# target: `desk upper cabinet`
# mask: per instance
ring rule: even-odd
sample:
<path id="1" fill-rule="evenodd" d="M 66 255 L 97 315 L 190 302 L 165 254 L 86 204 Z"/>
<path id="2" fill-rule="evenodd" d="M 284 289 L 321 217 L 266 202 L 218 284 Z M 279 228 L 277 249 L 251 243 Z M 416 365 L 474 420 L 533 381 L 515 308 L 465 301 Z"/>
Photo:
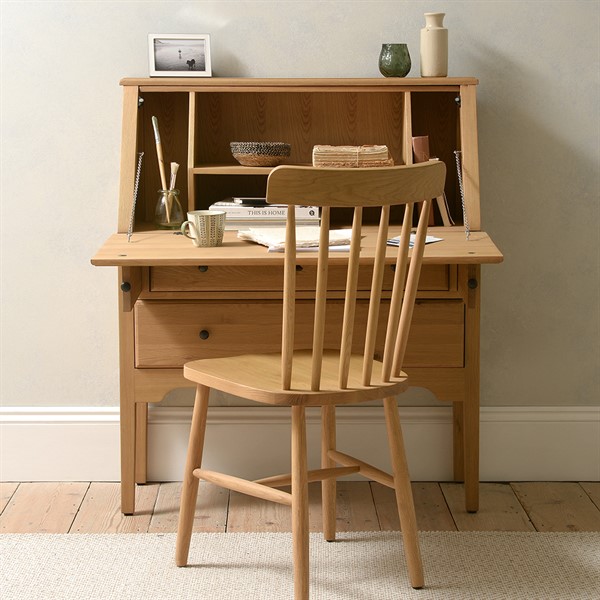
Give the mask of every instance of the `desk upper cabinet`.
<path id="1" fill-rule="evenodd" d="M 264 196 L 269 168 L 242 167 L 233 158 L 229 145 L 231 141 L 283 141 L 291 144 L 291 157 L 285 162 L 293 164 L 311 164 L 312 147 L 317 144 L 344 145 L 386 144 L 396 164 L 409 164 L 413 160 L 411 141 L 413 136 L 429 135 L 431 154 L 445 162 L 448 168 L 446 194 L 450 216 L 458 226 L 464 222 L 455 151 L 461 151 L 465 207 L 470 229 L 480 229 L 478 156 L 476 117 L 476 78 L 384 79 L 169 79 L 126 79 L 121 82 L 125 91 L 119 231 L 124 233 L 129 225 L 137 151 L 145 153 L 136 217 L 136 228 L 151 229 L 157 191 L 160 187 L 151 117 L 158 117 L 165 161 L 180 163 L 180 174 L 177 185 L 181 192 L 182 204 L 191 210 L 206 208 L 214 202 L 230 196 Z M 346 216 L 341 213 L 333 217 L 339 223 L 345 222 Z M 436 224 L 442 224 L 440 215 L 436 213 Z"/>

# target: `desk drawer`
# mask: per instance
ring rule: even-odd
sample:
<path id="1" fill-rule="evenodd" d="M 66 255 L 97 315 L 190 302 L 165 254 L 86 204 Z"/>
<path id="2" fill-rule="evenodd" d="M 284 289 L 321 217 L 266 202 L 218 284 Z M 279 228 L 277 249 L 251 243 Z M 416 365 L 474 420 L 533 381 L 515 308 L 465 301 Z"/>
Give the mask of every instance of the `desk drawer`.
<path id="1" fill-rule="evenodd" d="M 251 352 L 275 352 L 280 350 L 281 322 L 282 306 L 278 301 L 252 302 L 223 302 L 209 301 L 191 302 L 163 301 L 138 301 L 135 307 L 135 359 L 137 368 L 180 367 L 189 360 L 240 354 Z M 417 301 L 404 366 L 439 367 L 463 367 L 464 307 L 462 301 Z M 313 323 L 313 304 L 308 302 L 298 302 L 296 314 L 296 334 L 297 348 L 310 348 Z M 337 347 L 341 333 L 342 301 L 330 301 L 328 305 L 326 340 L 328 347 Z M 363 342 L 367 313 L 367 303 L 358 301 L 355 324 L 355 351 L 359 350 Z M 378 348 L 382 347 L 383 339 L 381 334 L 378 339 Z"/>
<path id="2" fill-rule="evenodd" d="M 274 291 L 281 290 L 283 285 L 283 266 L 217 266 L 183 267 L 175 266 L 171 267 L 150 267 L 150 292 L 186 292 L 219 291 L 225 292 L 240 291 Z M 419 290 L 429 290 L 444 291 L 449 289 L 449 265 L 426 265 L 422 268 L 419 285 Z M 314 290 L 316 285 L 316 265 L 306 265 L 297 271 L 297 290 Z M 346 267 L 331 265 L 329 271 L 329 290 L 345 290 L 347 271 Z M 372 268 L 366 265 L 359 268 L 359 289 L 370 290 L 372 275 Z M 391 289 L 394 273 L 391 264 L 385 268 L 384 289 Z"/>

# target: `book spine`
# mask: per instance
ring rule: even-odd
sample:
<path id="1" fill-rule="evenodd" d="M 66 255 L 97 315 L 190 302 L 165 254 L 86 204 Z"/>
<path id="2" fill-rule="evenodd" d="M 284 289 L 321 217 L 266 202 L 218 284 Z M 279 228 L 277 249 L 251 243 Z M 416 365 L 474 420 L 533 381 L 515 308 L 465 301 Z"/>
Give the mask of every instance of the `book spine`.
<path id="1" fill-rule="evenodd" d="M 245 207 L 242 205 L 236 205 L 215 203 L 209 207 L 209 210 L 220 210 L 226 212 L 227 217 L 242 219 L 286 219 L 287 215 L 287 207 Z M 319 216 L 319 208 L 312 206 L 298 206 L 296 209 L 296 219 L 311 219 L 318 220 Z"/>

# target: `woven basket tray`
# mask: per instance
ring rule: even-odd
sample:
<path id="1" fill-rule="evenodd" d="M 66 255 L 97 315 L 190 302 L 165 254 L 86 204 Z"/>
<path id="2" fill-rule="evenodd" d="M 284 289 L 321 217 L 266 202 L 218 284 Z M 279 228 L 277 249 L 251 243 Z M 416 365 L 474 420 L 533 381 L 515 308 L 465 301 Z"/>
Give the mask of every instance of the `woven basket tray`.
<path id="1" fill-rule="evenodd" d="M 286 158 L 290 156 L 291 148 L 289 144 L 281 142 L 232 142 L 230 145 L 233 157 L 243 166 L 276 166 L 282 163 Z"/>
<path id="2" fill-rule="evenodd" d="M 257 154 L 243 154 L 233 153 L 234 158 L 243 166 L 265 166 L 263 167 L 277 166 L 283 162 L 286 157 L 282 156 L 272 156 Z"/>

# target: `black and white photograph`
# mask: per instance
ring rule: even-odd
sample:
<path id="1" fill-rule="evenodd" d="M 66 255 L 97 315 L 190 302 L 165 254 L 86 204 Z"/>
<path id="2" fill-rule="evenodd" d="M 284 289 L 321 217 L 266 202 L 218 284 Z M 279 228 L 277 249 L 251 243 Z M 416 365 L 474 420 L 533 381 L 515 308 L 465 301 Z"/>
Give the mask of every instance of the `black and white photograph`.
<path id="1" fill-rule="evenodd" d="M 149 34 L 149 54 L 150 76 L 169 76 L 210 77 L 212 74 L 210 56 L 210 38 L 208 34 Z"/>

